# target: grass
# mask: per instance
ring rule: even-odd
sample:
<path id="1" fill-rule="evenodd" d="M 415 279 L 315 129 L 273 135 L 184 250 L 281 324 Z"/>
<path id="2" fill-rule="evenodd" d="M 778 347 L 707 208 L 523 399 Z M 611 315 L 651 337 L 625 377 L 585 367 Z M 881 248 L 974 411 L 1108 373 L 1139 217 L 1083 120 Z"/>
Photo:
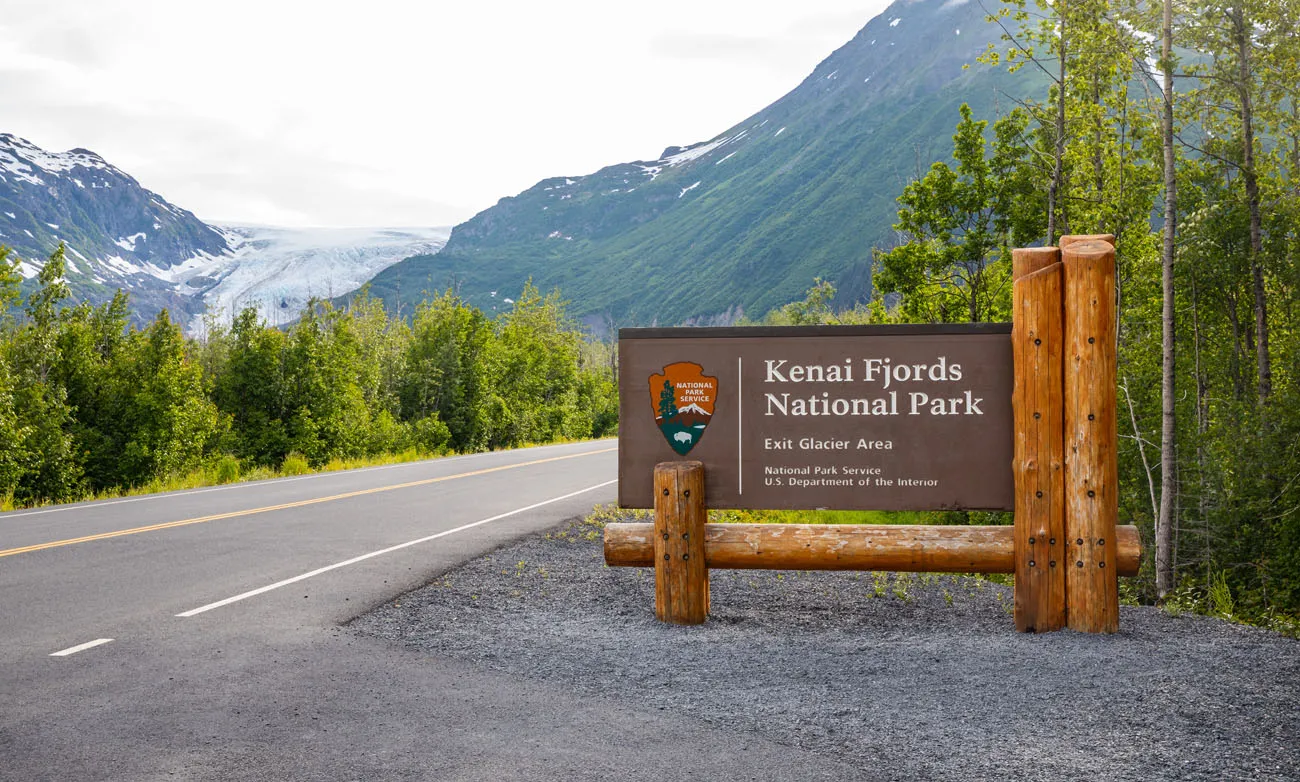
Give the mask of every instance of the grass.
<path id="1" fill-rule="evenodd" d="M 411 448 L 402 452 L 361 458 L 333 459 L 321 467 L 313 469 L 301 455 L 293 454 L 287 456 L 280 468 L 253 467 L 244 472 L 235 457 L 222 456 L 210 464 L 185 474 L 159 477 L 137 486 L 123 488 L 119 487 L 89 493 L 69 502 L 85 502 L 201 488 L 229 484 L 404 463 L 453 455 L 451 454 L 431 455 Z M 15 502 L 12 494 L 0 496 L 0 512 L 46 506 L 55 503 L 39 503 L 28 505 Z"/>
<path id="2" fill-rule="evenodd" d="M 137 486 L 117 487 L 86 493 L 74 499 L 52 502 L 21 503 L 15 500 L 12 493 L 0 494 L 0 512 L 29 509 L 57 504 L 84 502 L 194 489 L 222 485 L 396 464 L 459 455 L 454 452 L 432 454 L 412 448 L 401 452 L 354 458 L 336 458 L 317 468 L 312 468 L 301 454 L 292 453 L 287 456 L 279 468 L 256 466 L 245 471 L 237 458 L 226 454 L 216 457 L 209 463 L 188 473 L 158 477 Z M 544 443 L 526 442 L 508 450 L 516 450 L 576 442 L 582 440 L 561 438 L 551 442 Z"/>

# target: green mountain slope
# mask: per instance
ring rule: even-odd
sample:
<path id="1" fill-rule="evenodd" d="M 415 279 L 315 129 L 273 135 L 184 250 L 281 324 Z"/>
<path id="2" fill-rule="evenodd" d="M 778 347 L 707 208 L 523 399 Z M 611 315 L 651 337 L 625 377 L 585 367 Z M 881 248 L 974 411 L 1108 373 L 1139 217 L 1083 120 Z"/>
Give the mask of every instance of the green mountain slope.
<path id="1" fill-rule="evenodd" d="M 473 303 L 490 312 L 531 278 L 542 289 L 560 287 L 575 313 L 599 328 L 633 325 L 728 322 L 742 313 L 757 314 L 801 296 L 816 275 L 835 281 L 845 300 L 869 295 L 871 248 L 891 243 L 897 195 L 909 179 L 949 152 L 959 103 L 968 101 L 978 116 L 992 116 L 1010 77 L 979 64 L 964 70 L 996 35 L 976 2 L 947 0 L 900 0 L 819 65 L 801 85 L 769 107 L 708 142 L 685 148 L 669 148 L 659 160 L 614 165 L 589 175 L 549 179 L 482 212 L 456 228 L 440 254 L 409 258 L 377 275 L 370 289 L 393 307 L 408 307 L 425 292 L 454 286 Z"/>

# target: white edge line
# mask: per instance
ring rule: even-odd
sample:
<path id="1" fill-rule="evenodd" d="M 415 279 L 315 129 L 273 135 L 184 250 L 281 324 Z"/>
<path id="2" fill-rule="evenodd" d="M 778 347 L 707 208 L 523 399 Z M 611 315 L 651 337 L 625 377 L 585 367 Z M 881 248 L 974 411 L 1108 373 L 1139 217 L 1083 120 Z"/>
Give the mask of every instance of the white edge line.
<path id="1" fill-rule="evenodd" d="M 0 513 L 0 522 L 27 516 L 91 509 L 101 507 L 243 488 L 254 488 L 312 479 L 336 476 L 340 473 L 360 473 L 431 464 L 445 464 L 493 453 L 520 453 L 539 450 L 535 448 L 518 448 L 505 451 L 464 454 L 346 470 L 318 472 L 305 475 L 246 482 L 237 482 L 219 486 L 152 494 L 109 500 L 92 500 L 53 507 Z M 599 440 L 591 440 L 543 446 L 539 448 L 559 448 L 572 445 L 582 445 L 602 442 L 606 437 Z"/>
<path id="2" fill-rule="evenodd" d="M 563 500 L 616 483 L 617 479 L 611 480 L 484 519 L 462 525 L 458 527 L 368 553 L 343 561 L 329 565 L 265 586 L 175 615 L 180 618 L 187 618 L 293 584 L 321 574 L 375 557 L 456 533 Z"/>
<path id="3" fill-rule="evenodd" d="M 737 388 L 738 432 L 738 495 L 743 495 L 743 375 L 743 358 L 737 356 Z"/>
<path id="4" fill-rule="evenodd" d="M 101 638 L 58 651 L 50 654 L 49 656 L 64 657 L 111 642 L 115 639 L 107 638 Z"/>

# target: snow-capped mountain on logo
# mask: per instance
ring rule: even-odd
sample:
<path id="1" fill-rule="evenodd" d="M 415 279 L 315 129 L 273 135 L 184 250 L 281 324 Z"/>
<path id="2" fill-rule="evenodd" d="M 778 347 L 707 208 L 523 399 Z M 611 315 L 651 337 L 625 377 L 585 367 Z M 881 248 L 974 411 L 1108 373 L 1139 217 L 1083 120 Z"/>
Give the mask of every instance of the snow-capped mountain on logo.
<path id="1" fill-rule="evenodd" d="M 678 413 L 683 415 L 690 414 L 708 416 L 712 414 L 697 404 L 692 403 L 678 409 Z"/>

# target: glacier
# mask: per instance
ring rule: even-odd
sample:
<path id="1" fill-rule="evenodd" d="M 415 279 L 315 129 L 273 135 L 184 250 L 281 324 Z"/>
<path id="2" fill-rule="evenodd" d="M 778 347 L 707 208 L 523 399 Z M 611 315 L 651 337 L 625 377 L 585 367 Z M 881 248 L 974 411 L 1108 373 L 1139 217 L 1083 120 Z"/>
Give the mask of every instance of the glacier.
<path id="1" fill-rule="evenodd" d="M 175 284 L 178 290 L 200 296 L 211 316 L 228 323 L 239 310 L 253 306 L 266 321 L 277 324 L 293 320 L 310 298 L 332 298 L 356 290 L 382 270 L 410 256 L 436 253 L 446 243 L 451 227 L 353 228 L 300 228 L 217 225 L 232 250 L 219 256 L 202 253 L 157 275 Z M 193 334 L 201 331 L 204 315 L 196 315 L 188 328 Z"/>

